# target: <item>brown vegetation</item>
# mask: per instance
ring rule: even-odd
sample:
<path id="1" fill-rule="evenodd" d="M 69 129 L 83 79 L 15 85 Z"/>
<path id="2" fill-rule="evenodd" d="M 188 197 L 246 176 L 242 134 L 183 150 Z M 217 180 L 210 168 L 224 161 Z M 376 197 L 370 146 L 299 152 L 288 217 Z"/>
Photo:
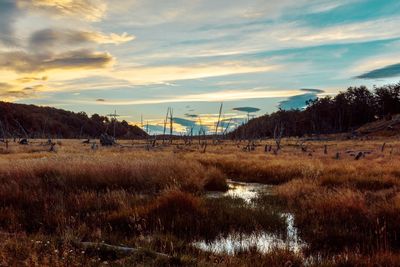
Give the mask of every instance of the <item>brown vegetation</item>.
<path id="1" fill-rule="evenodd" d="M 143 146 L 99 148 L 96 152 L 77 141 L 62 140 L 57 153 L 46 151 L 35 145 L 22 146 L 13 143 L 7 148 L 0 146 L 5 153 L 0 155 L 0 229 L 2 241 L 0 247 L 0 265 L 53 266 L 96 266 L 106 261 L 117 266 L 169 266 L 173 265 L 196 266 L 303 266 L 306 261 L 312 266 L 395 266 L 399 261 L 400 237 L 400 173 L 398 169 L 400 157 L 400 143 L 395 140 L 309 142 L 299 147 L 297 140 L 282 140 L 282 149 L 276 154 L 264 149 L 264 145 L 274 145 L 272 140 L 255 144 L 255 150 L 245 152 L 234 143 L 222 143 L 209 146 L 205 154 L 194 146 L 189 150 L 176 150 L 167 145 L 147 152 Z M 280 215 L 281 211 L 294 213 L 300 236 L 308 245 L 303 254 L 279 248 L 265 254 L 251 250 L 232 255 L 204 252 L 189 245 L 191 241 L 201 239 L 210 240 L 233 231 L 248 233 L 259 230 L 285 235 L 285 221 Z M 227 178 L 239 181 L 275 184 L 272 195 L 262 195 L 250 205 L 239 199 L 230 197 L 206 198 L 205 191 L 227 190 Z M 84 241 L 96 242 L 140 248 L 126 257 L 111 251 L 85 251 L 78 244 Z M 358 160 L 351 155 L 361 151 L 372 151 Z M 170 255 L 168 259 L 157 257 L 154 251 Z M 384 141 L 388 149 L 381 150 Z M 342 156 L 337 160 L 336 153 Z"/>

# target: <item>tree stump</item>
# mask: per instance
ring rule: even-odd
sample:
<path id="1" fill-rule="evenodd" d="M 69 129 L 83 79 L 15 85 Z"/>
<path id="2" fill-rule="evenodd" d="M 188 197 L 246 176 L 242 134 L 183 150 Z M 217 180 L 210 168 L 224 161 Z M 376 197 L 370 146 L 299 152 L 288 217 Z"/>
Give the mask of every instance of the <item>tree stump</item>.
<path id="1" fill-rule="evenodd" d="M 111 136 L 105 133 L 100 136 L 100 144 L 103 146 L 113 146 L 115 144 L 115 140 L 114 137 Z"/>

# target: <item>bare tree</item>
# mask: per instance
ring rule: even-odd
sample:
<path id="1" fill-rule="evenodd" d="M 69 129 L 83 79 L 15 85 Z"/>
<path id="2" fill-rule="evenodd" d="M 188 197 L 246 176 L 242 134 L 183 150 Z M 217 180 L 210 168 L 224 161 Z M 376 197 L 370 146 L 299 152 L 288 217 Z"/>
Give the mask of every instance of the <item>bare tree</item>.
<path id="1" fill-rule="evenodd" d="M 4 130 L 2 122 L 0 120 L 0 128 L 2 136 L 2 139 L 0 139 L 0 142 L 3 142 L 5 145 L 7 151 L 8 149 L 8 147 L 9 141 L 7 137 L 6 131 Z"/>
<path id="2" fill-rule="evenodd" d="M 222 113 L 223 103 L 220 104 L 219 113 L 218 120 L 216 125 L 215 134 L 216 135 L 218 134 L 218 130 L 220 123 Z"/>
<path id="3" fill-rule="evenodd" d="M 230 125 L 232 121 L 232 118 L 230 118 L 226 126 L 224 131 L 223 132 L 223 136 L 225 137 L 228 131 Z"/>
<path id="4" fill-rule="evenodd" d="M 277 148 L 277 150 L 280 150 L 281 148 L 281 141 L 284 131 L 285 128 L 283 124 L 282 123 L 278 123 L 275 125 L 274 134 L 274 138 Z"/>
<path id="5" fill-rule="evenodd" d="M 2 122 L 0 120 L 0 128 L 2 136 L 2 137 L 1 141 L 5 141 L 6 140 L 6 136 L 3 126 Z"/>
<path id="6" fill-rule="evenodd" d="M 113 113 L 106 115 L 110 117 L 110 121 L 112 122 L 113 126 L 113 137 L 115 140 L 116 135 L 115 137 L 116 133 L 116 129 L 117 117 L 121 116 L 117 114 L 116 110 L 115 109 L 114 113 Z"/>
<path id="7" fill-rule="evenodd" d="M 215 136 L 214 143 L 218 137 L 218 129 L 220 124 L 221 118 L 222 113 L 223 103 L 221 102 L 219 110 L 219 113 L 218 120 L 216 124 L 215 132 Z"/>
<path id="8" fill-rule="evenodd" d="M 173 141 L 172 139 L 173 137 L 173 110 L 174 109 L 170 108 L 170 141 L 171 145 Z"/>
<path id="9" fill-rule="evenodd" d="M 163 145 L 165 142 L 166 128 L 167 126 L 168 118 L 170 110 L 170 108 L 168 108 L 167 111 L 166 116 L 164 121 L 163 136 Z"/>
<path id="10" fill-rule="evenodd" d="M 24 128 L 19 122 L 18 120 L 14 119 L 14 120 L 17 124 L 18 126 L 21 130 L 25 136 L 26 139 L 28 139 L 28 135 Z"/>
<path id="11" fill-rule="evenodd" d="M 42 132 L 42 136 L 40 137 L 45 138 L 46 133 L 46 129 L 48 118 L 48 116 L 46 116 L 43 127 Z"/>

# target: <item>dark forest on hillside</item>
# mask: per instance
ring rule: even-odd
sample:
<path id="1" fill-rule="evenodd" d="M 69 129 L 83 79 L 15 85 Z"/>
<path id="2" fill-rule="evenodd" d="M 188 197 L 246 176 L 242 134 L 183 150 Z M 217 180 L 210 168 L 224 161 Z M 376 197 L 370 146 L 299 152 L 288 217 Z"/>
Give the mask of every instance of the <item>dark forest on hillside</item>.
<path id="1" fill-rule="evenodd" d="M 348 88 L 345 92 L 341 92 L 335 96 L 327 96 L 313 100 L 307 102 L 307 107 L 303 110 L 279 110 L 271 114 L 267 114 L 251 120 L 246 124 L 240 126 L 230 134 L 230 138 L 251 138 L 272 137 L 276 128 L 278 127 L 283 130 L 283 136 L 300 136 L 316 134 L 329 134 L 336 133 L 351 132 L 366 123 L 374 121 L 378 119 L 387 118 L 394 114 L 400 114 L 400 83 L 393 85 L 388 85 L 380 87 L 374 87 L 372 91 L 364 86 Z"/>
<path id="2" fill-rule="evenodd" d="M 118 138 L 138 138 L 148 136 L 143 130 L 136 126 L 129 125 L 126 121 L 117 121 L 111 120 L 107 117 L 94 114 L 90 117 L 85 113 L 81 112 L 77 113 L 49 107 L 40 107 L 32 105 L 17 104 L 4 102 L 0 102 L 0 138 L 68 138 L 94 138 L 98 137 L 103 133 L 114 134 L 114 124 L 115 126 L 115 136 Z"/>

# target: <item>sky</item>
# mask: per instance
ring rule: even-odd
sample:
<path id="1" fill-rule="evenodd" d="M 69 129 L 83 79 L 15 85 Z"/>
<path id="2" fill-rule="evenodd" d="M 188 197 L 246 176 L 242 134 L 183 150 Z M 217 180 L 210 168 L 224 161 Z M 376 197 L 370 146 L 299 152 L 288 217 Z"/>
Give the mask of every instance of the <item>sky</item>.
<path id="1" fill-rule="evenodd" d="M 120 120 L 144 126 L 151 133 L 161 132 L 168 108 L 173 110 L 175 132 L 200 131 L 214 131 L 221 103 L 223 101 L 221 131 L 232 129 L 249 118 L 273 112 L 278 109 L 303 108 L 307 100 L 320 96 L 333 95 L 351 86 L 365 85 L 370 87 L 400 82 L 400 1 L 394 0 L 195 0 L 0 0 L 0 100 L 54 107 L 80 112 L 105 115 L 117 112 Z"/>

